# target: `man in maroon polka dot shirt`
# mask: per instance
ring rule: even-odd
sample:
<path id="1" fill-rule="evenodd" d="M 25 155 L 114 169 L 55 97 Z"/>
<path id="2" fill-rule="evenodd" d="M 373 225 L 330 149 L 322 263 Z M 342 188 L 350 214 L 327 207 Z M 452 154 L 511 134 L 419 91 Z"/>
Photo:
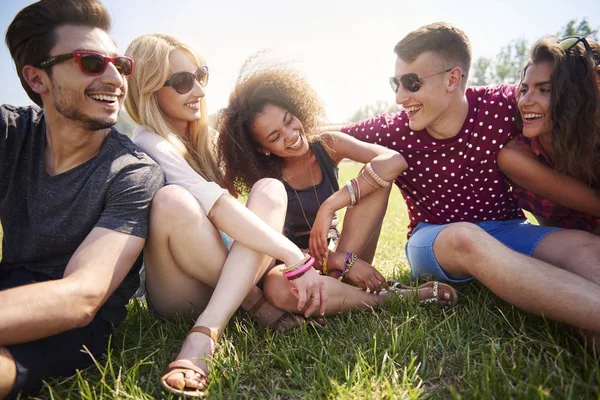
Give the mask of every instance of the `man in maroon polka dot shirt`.
<path id="1" fill-rule="evenodd" d="M 508 183 L 498 169 L 496 158 L 503 145 L 517 133 L 514 123 L 515 107 L 515 86 L 480 87 L 466 88 L 471 59 L 470 43 L 464 32 L 446 23 L 435 23 L 420 28 L 410 33 L 396 45 L 395 76 L 389 80 L 396 94 L 396 101 L 404 110 L 398 113 L 381 115 L 346 127 L 342 130 L 361 140 L 384 145 L 401 153 L 408 163 L 408 169 L 395 180 L 407 204 L 410 218 L 409 237 L 406 247 L 407 257 L 415 277 L 431 276 L 452 282 L 463 282 L 476 278 L 501 298 L 525 310 L 600 333 L 600 319 L 589 317 L 600 312 L 600 278 L 598 261 L 600 257 L 600 239 L 582 232 L 539 226 L 528 223 L 510 195 Z"/>

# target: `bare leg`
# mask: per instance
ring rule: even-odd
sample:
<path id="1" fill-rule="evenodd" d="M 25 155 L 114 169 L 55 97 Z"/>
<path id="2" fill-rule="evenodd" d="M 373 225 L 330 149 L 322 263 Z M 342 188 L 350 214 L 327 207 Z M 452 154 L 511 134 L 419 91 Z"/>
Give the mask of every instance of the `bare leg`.
<path id="1" fill-rule="evenodd" d="M 326 309 L 326 315 L 335 315 L 341 312 L 360 310 L 384 304 L 386 300 L 385 296 L 366 292 L 360 289 L 341 282 L 334 278 L 322 276 L 328 295 L 328 299 Z M 294 289 L 293 284 L 282 275 L 278 268 L 276 268 L 268 272 L 264 284 L 265 295 L 270 302 L 277 307 L 292 312 L 297 312 L 297 299 L 294 293 Z"/>
<path id="2" fill-rule="evenodd" d="M 440 264 L 451 277 L 458 279 L 472 276 L 480 281 L 493 292 L 506 301 L 526 311 L 578 327 L 600 332 L 600 319 L 590 317 L 600 313 L 600 286 L 573 273 L 530 257 L 512 251 L 474 224 L 464 223 L 455 223 L 443 229 L 434 242 L 434 253 Z M 563 251 L 568 251 L 568 247 L 563 247 Z"/>
<path id="3" fill-rule="evenodd" d="M 571 272 L 597 284 L 600 285 L 600 238 L 590 233 L 577 230 L 561 230 L 549 234 L 542 239 L 533 253 L 533 257 Z"/>
<path id="4" fill-rule="evenodd" d="M 180 267 L 183 273 L 200 282 L 205 288 L 200 296 L 207 300 L 206 306 L 195 323 L 221 332 L 235 311 L 242 303 L 250 290 L 265 272 L 271 261 L 270 257 L 256 252 L 236 242 L 226 257 L 223 243 L 218 232 L 201 211 L 195 210 L 194 219 L 190 218 L 189 211 L 180 216 L 194 227 L 209 225 L 213 228 L 206 228 L 201 232 L 180 229 L 184 221 L 175 221 L 174 225 L 177 229 L 171 230 L 167 242 L 175 263 L 175 267 Z M 282 230 L 287 205 L 285 192 L 282 183 L 269 179 L 259 181 L 251 192 L 246 206 L 277 231 Z M 207 335 L 193 334 L 186 338 L 176 360 L 186 360 L 206 370 L 215 345 Z M 175 374 L 169 378 L 168 383 L 173 387 L 190 386 L 196 375 L 191 372 L 185 377 L 181 374 Z M 204 263 L 216 249 L 223 251 L 223 257 L 216 256 L 217 260 L 223 262 L 222 267 L 211 265 L 204 267 Z M 195 234 L 204 234 L 206 242 L 200 245 Z M 154 285 L 152 274 L 148 274 L 149 293 Z M 190 209 L 197 204 L 193 198 L 193 204 L 189 204 Z M 205 289 L 214 285 L 213 292 Z M 175 220 L 174 215 L 169 215 L 170 220 Z M 152 268 L 152 263 L 148 262 L 148 268 Z M 199 291 L 203 287 L 197 284 Z M 199 261 L 203 264 L 200 268 Z M 177 297 L 182 295 L 173 294 Z"/>
<path id="5" fill-rule="evenodd" d="M 383 218 L 385 214 L 392 185 L 388 187 L 376 190 L 368 196 L 361 200 L 359 204 L 346 212 L 343 229 L 337 248 L 338 252 L 352 252 L 358 254 L 361 259 L 370 264 L 371 264 L 374 256 Z"/>
<path id="6" fill-rule="evenodd" d="M 15 383 L 16 377 L 17 372 L 16 365 L 11 355 L 8 350 L 4 347 L 0 347 L 0 399 L 4 398 L 9 394 Z"/>
<path id="7" fill-rule="evenodd" d="M 378 294 L 367 292 L 351 285 L 341 282 L 334 278 L 322 276 L 322 278 L 327 289 L 328 297 L 326 308 L 326 315 L 336 315 L 340 313 L 368 309 L 377 306 L 383 305 L 391 299 L 396 297 L 398 293 L 387 292 L 386 294 Z M 294 293 L 293 285 L 290 281 L 283 277 L 280 271 L 276 268 L 268 272 L 264 283 L 265 295 L 273 305 L 281 309 L 288 310 L 291 312 L 296 312 L 297 299 Z M 418 300 L 428 299 L 433 297 L 433 291 L 432 287 L 424 287 L 420 289 L 413 288 L 397 291 L 407 300 L 413 299 L 418 296 Z M 450 299 L 449 293 L 441 293 L 443 299 Z"/>

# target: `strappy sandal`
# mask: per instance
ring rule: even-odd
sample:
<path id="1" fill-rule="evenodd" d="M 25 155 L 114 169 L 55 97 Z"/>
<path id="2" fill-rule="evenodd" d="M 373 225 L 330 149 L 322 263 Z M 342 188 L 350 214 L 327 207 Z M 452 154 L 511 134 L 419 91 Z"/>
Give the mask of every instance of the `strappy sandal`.
<path id="1" fill-rule="evenodd" d="M 208 374 L 203 369 L 192 364 L 189 361 L 179 360 L 170 363 L 167 368 L 167 372 L 160 378 L 161 384 L 164 389 L 169 392 L 179 396 L 198 398 L 206 396 L 206 388 L 209 382 Z M 179 389 L 171 386 L 167 383 L 167 379 L 173 375 L 179 373 L 185 374 L 185 372 L 190 370 L 200 375 L 199 383 L 201 383 L 203 379 L 205 383 L 205 387 L 203 390 L 197 389 L 185 390 L 186 388 L 184 383 L 184 387 Z M 219 333 L 205 326 L 196 326 L 189 331 L 188 336 L 193 333 L 201 333 L 211 338 L 215 344 L 218 342 Z"/>
<path id="2" fill-rule="evenodd" d="M 458 301 L 458 295 L 454 288 L 447 284 L 436 281 L 429 281 L 417 287 L 417 288 L 405 285 L 398 281 L 394 280 L 387 280 L 389 291 L 409 290 L 429 288 L 433 288 L 433 297 L 419 301 L 420 304 L 427 304 L 443 302 L 449 302 L 448 307 L 454 307 Z M 440 288 L 445 292 L 450 294 L 450 299 L 445 299 L 441 297 Z"/>
<path id="3" fill-rule="evenodd" d="M 266 321 L 263 319 L 257 317 L 258 310 L 266 303 L 268 302 L 265 296 L 262 296 L 248 312 L 258 320 L 260 325 L 274 332 L 281 333 L 298 328 L 307 323 L 307 322 L 318 328 L 323 328 L 327 325 L 325 319 L 321 317 L 307 318 L 285 311 L 278 309 L 281 313 L 281 315 L 270 321 Z"/>

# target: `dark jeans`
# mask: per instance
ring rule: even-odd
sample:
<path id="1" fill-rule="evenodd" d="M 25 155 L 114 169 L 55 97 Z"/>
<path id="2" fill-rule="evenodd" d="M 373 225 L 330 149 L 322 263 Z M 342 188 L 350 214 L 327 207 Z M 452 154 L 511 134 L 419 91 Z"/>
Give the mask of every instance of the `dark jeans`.
<path id="1" fill-rule="evenodd" d="M 77 369 L 85 368 L 93 363 L 92 358 L 88 352 L 84 350 L 84 345 L 94 357 L 99 357 L 106 351 L 111 328 L 110 324 L 100 317 L 100 312 L 88 326 L 70 330 L 56 335 L 31 342 L 6 346 L 17 366 L 17 378 L 8 398 L 15 398 L 19 393 L 30 394 L 38 392 L 42 385 L 42 381 L 50 378 L 74 375 Z M 0 271 L 0 291 L 37 282 L 46 281 L 50 279 L 42 274 L 29 271 L 23 268 Z"/>

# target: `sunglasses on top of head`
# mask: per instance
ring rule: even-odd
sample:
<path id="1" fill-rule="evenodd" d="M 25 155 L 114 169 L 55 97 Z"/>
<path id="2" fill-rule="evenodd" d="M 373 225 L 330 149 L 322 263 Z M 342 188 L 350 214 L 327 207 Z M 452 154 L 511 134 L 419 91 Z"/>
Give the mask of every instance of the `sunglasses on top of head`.
<path id="1" fill-rule="evenodd" d="M 209 75 L 208 66 L 205 65 L 198 68 L 195 73 L 187 72 L 178 72 L 174 74 L 167 80 L 163 86 L 171 86 L 177 93 L 181 94 L 185 94 L 189 92 L 193 89 L 195 80 L 196 82 L 197 80 L 201 87 L 205 87 L 207 84 Z"/>
<path id="2" fill-rule="evenodd" d="M 590 54 L 595 63 L 596 67 L 599 63 L 599 61 L 596 56 L 588 42 L 584 36 L 569 36 L 558 40 L 558 45 L 566 52 L 572 49 L 580 43 L 582 43 L 587 53 Z"/>
<path id="3" fill-rule="evenodd" d="M 422 77 L 415 73 L 408 73 L 403 75 L 391 77 L 389 78 L 389 82 L 392 89 L 396 94 L 401 84 L 405 90 L 414 93 L 420 90 L 422 84 L 424 79 L 434 76 L 449 72 L 456 67 L 452 67 L 442 71 Z M 460 76 L 464 77 L 464 73 Z"/>
<path id="4" fill-rule="evenodd" d="M 134 65 L 134 61 L 132 58 L 123 56 L 109 57 L 96 52 L 86 51 L 73 51 L 73 52 L 50 57 L 48 58 L 40 64 L 40 68 L 45 69 L 71 59 L 75 59 L 79 66 L 81 71 L 89 75 L 100 75 L 105 71 L 109 63 L 112 63 L 120 74 L 128 78 L 133 73 Z"/>

